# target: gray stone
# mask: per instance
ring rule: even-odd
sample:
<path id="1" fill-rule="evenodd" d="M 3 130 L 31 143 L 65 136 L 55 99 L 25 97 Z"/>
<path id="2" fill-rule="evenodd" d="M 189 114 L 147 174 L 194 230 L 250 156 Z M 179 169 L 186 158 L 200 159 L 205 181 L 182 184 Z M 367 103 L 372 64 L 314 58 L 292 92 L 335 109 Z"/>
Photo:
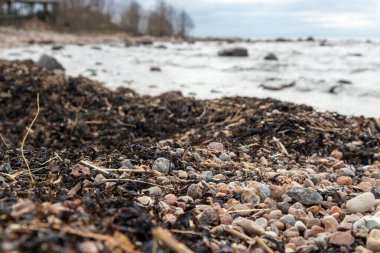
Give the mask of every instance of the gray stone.
<path id="1" fill-rule="evenodd" d="M 268 186 L 264 185 L 261 185 L 257 187 L 257 194 L 260 198 L 262 202 L 263 201 L 268 198 L 270 198 L 271 194 L 271 191 Z"/>
<path id="2" fill-rule="evenodd" d="M 248 203 L 259 204 L 260 202 L 260 197 L 256 195 L 256 194 L 255 190 L 249 188 L 244 190 L 241 196 L 241 202 L 244 203 Z"/>
<path id="3" fill-rule="evenodd" d="M 345 176 L 355 177 L 355 172 L 349 168 L 343 168 L 341 169 L 340 169 L 335 172 L 336 176 L 336 177 Z"/>
<path id="4" fill-rule="evenodd" d="M 225 153 L 222 153 L 219 157 L 220 160 L 227 162 L 227 161 L 231 161 L 231 157 Z"/>
<path id="5" fill-rule="evenodd" d="M 168 174 L 172 166 L 172 163 L 168 159 L 160 157 L 161 158 L 156 159 L 153 165 L 153 170 L 159 171 L 160 172 L 164 174 Z"/>
<path id="6" fill-rule="evenodd" d="M 154 187 L 151 187 L 145 190 L 147 192 L 148 192 L 149 195 L 153 197 L 157 197 L 161 195 L 162 194 L 162 190 L 161 188 L 157 186 L 152 186 Z"/>
<path id="7" fill-rule="evenodd" d="M 380 217 L 373 217 L 369 218 L 365 218 L 365 223 L 366 229 L 367 227 L 370 232 L 373 229 L 380 229 Z"/>
<path id="8" fill-rule="evenodd" d="M 213 175 L 212 171 L 203 171 L 201 175 L 204 180 L 207 181 L 211 181 L 213 177 Z"/>
<path id="9" fill-rule="evenodd" d="M 297 187 L 293 187 L 287 191 L 287 195 L 292 198 L 292 199 L 305 205 L 314 205 L 319 204 L 321 203 L 323 199 L 321 195 L 317 192 L 309 188 Z"/>
<path id="10" fill-rule="evenodd" d="M 286 226 L 288 224 L 289 224 L 293 226 L 295 225 L 296 221 L 293 215 L 287 214 L 289 215 L 284 215 L 284 216 L 280 218 L 280 221 Z"/>
<path id="11" fill-rule="evenodd" d="M 187 194 L 187 195 L 194 199 L 202 197 L 203 191 L 201 187 L 197 184 L 192 184 L 188 187 Z"/>
<path id="12" fill-rule="evenodd" d="M 246 48 L 238 47 L 234 47 L 236 48 L 225 49 L 221 51 L 218 52 L 219 57 L 220 56 L 229 57 L 248 57 L 248 50 Z"/>
<path id="13" fill-rule="evenodd" d="M 278 57 L 273 53 L 268 53 L 264 58 L 264 60 L 269 61 L 278 61 Z"/>
<path id="14" fill-rule="evenodd" d="M 37 63 L 38 66 L 43 67 L 50 70 L 65 70 L 64 68 L 55 58 L 45 54 L 42 54 Z"/>

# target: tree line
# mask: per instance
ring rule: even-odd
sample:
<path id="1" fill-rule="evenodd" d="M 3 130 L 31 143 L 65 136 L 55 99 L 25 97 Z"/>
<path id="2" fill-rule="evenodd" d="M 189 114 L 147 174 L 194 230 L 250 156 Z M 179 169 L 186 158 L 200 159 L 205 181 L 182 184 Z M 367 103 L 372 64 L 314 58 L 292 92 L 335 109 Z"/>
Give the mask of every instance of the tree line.
<path id="1" fill-rule="evenodd" d="M 78 32 L 83 31 L 103 31 L 122 30 L 132 35 L 148 35 L 160 37 L 163 36 L 179 36 L 186 37 L 194 27 L 194 22 L 188 13 L 184 10 L 180 10 L 163 0 L 157 0 L 156 4 L 153 8 L 148 10 L 143 8 L 136 0 L 130 0 L 126 5 L 121 8 L 116 4 L 114 0 L 62 0 L 57 14 L 56 23 L 57 27 L 63 30 Z"/>

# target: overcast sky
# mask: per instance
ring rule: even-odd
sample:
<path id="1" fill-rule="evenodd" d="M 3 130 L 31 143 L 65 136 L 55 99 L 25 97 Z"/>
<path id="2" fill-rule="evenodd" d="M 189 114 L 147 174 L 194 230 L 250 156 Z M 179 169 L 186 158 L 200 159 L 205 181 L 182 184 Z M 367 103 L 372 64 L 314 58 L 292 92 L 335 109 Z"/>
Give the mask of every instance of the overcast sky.
<path id="1" fill-rule="evenodd" d="M 380 38 L 380 0 L 166 0 L 170 3 L 179 8 L 184 8 L 190 13 L 194 20 L 196 25 L 193 35 L 202 36 L 227 36 L 252 37 L 259 37 L 263 38 L 270 37 L 303 37 L 311 35 L 316 37 L 343 38 L 358 37 L 371 38 Z M 155 0 L 139 0 L 138 2 L 148 8 L 154 6 Z"/>

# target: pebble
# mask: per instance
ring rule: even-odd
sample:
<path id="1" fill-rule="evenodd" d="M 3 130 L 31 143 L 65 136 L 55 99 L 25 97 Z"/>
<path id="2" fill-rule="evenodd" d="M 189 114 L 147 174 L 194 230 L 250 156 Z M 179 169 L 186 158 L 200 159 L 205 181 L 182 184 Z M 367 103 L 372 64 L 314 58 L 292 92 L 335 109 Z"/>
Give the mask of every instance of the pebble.
<path id="1" fill-rule="evenodd" d="M 202 197 L 203 191 L 201 187 L 197 184 L 192 184 L 188 187 L 187 194 L 187 195 L 194 199 Z"/>
<path id="2" fill-rule="evenodd" d="M 134 167 L 132 163 L 129 159 L 124 159 L 126 160 L 121 161 L 121 163 L 120 163 L 122 167 L 130 169 L 133 169 Z"/>
<path id="3" fill-rule="evenodd" d="M 286 194 L 294 200 L 303 204 L 308 205 L 312 205 L 319 204 L 321 203 L 323 199 L 321 195 L 317 192 L 309 188 L 297 187 L 293 187 L 286 192 Z"/>
<path id="4" fill-rule="evenodd" d="M 201 175 L 203 179 L 207 182 L 212 180 L 213 176 L 213 175 L 212 171 L 203 171 Z"/>
<path id="5" fill-rule="evenodd" d="M 232 224 L 240 227 L 249 235 L 258 235 L 260 236 L 265 234 L 265 230 L 260 226 L 256 224 L 251 220 L 250 220 L 246 218 L 240 217 L 236 219 L 235 219 Z"/>
<path id="6" fill-rule="evenodd" d="M 173 194 L 167 194 L 164 198 L 164 202 L 168 204 L 169 205 L 174 205 L 176 203 L 177 199 L 177 197 Z"/>
<path id="7" fill-rule="evenodd" d="M 332 157 L 338 160 L 341 160 L 343 157 L 343 153 L 337 150 L 333 150 L 330 155 Z"/>
<path id="8" fill-rule="evenodd" d="M 348 246 L 353 244 L 355 240 L 353 236 L 352 236 L 350 232 L 336 232 L 334 233 L 333 233 L 329 240 L 330 243 L 332 244 L 341 246 L 346 245 Z"/>
<path id="9" fill-rule="evenodd" d="M 293 226 L 296 222 L 296 221 L 293 215 L 289 214 L 287 214 L 280 218 L 280 220 L 285 226 L 289 224 Z"/>
<path id="10" fill-rule="evenodd" d="M 271 219 L 279 219 L 281 218 L 283 213 L 282 212 L 281 210 L 274 210 L 270 212 L 269 215 Z"/>
<path id="11" fill-rule="evenodd" d="M 231 161 L 231 157 L 225 153 L 222 153 L 219 157 L 220 160 L 227 162 L 227 161 Z"/>
<path id="12" fill-rule="evenodd" d="M 347 176 L 339 176 L 336 181 L 338 185 L 342 185 L 340 186 L 346 185 L 348 186 L 353 184 L 353 181 L 351 177 Z"/>
<path id="13" fill-rule="evenodd" d="M 380 187 L 374 187 L 371 192 L 373 193 L 376 199 L 380 199 Z"/>
<path id="14" fill-rule="evenodd" d="M 161 195 L 162 194 L 162 190 L 161 188 L 157 186 L 152 186 L 154 187 L 151 187 L 145 190 L 147 193 L 148 191 L 149 196 L 153 197 L 157 197 Z"/>
<path id="15" fill-rule="evenodd" d="M 159 171 L 160 172 L 164 174 L 168 174 L 172 166 L 172 164 L 168 159 L 161 157 L 157 159 L 156 159 L 154 163 L 153 164 L 153 170 Z"/>
<path id="16" fill-rule="evenodd" d="M 337 170 L 335 173 L 337 177 L 344 176 L 355 177 L 355 173 L 352 169 L 348 168 L 344 168 Z"/>
<path id="17" fill-rule="evenodd" d="M 303 232 L 307 230 L 307 228 L 305 224 L 301 221 L 295 221 L 297 222 L 293 225 L 299 230 L 297 231 Z"/>
<path id="18" fill-rule="evenodd" d="M 350 200 L 346 203 L 346 207 L 350 213 L 363 213 L 368 211 L 372 209 L 374 206 L 376 202 L 375 196 L 370 192 L 365 192 L 367 193 L 363 193 L 356 197 Z"/>
<path id="19" fill-rule="evenodd" d="M 199 222 L 201 226 L 210 225 L 215 225 L 213 226 L 219 225 L 220 221 L 219 213 L 216 209 L 212 208 L 207 208 L 209 209 L 204 210 L 201 215 L 199 219 Z"/>
<path id="20" fill-rule="evenodd" d="M 177 200 L 182 202 L 189 203 L 193 203 L 194 201 L 194 199 L 192 197 L 188 196 L 179 196 Z"/>
<path id="21" fill-rule="evenodd" d="M 258 226 L 260 226 L 265 229 L 267 227 L 268 223 L 267 219 L 266 219 L 262 217 L 254 221 Z"/>
<path id="22" fill-rule="evenodd" d="M 369 236 L 367 240 L 366 247 L 374 252 L 380 252 L 380 230 L 378 229 L 374 229 L 370 232 Z"/>
<path id="23" fill-rule="evenodd" d="M 265 185 L 261 185 L 257 187 L 257 194 L 260 198 L 261 201 L 265 201 L 264 200 L 271 197 L 271 191 L 269 187 Z"/>
<path id="24" fill-rule="evenodd" d="M 284 231 L 283 235 L 286 237 L 290 238 L 294 237 L 299 236 L 299 232 L 297 228 L 296 227 L 292 227 L 290 228 L 285 231 Z"/>
<path id="25" fill-rule="evenodd" d="M 305 179 L 304 183 L 303 184 L 304 187 L 307 188 L 313 188 L 315 186 L 313 182 L 309 179 Z"/>
<path id="26" fill-rule="evenodd" d="M 370 232 L 373 229 L 380 229 L 380 217 L 372 217 L 368 218 L 364 218 L 365 220 L 365 226 Z"/>
<path id="27" fill-rule="evenodd" d="M 253 189 L 251 189 L 249 188 L 244 190 L 241 196 L 241 202 L 244 203 L 248 203 L 259 204 L 260 202 L 260 198 L 255 193 L 257 192 Z"/>
<path id="28" fill-rule="evenodd" d="M 224 145 L 222 143 L 218 142 L 210 142 L 212 143 L 208 144 L 208 146 L 207 146 L 209 150 L 214 151 L 223 152 L 224 150 Z"/>
<path id="29" fill-rule="evenodd" d="M 137 197 L 137 202 L 141 204 L 141 205 L 148 206 L 152 206 L 154 202 L 154 201 L 151 197 L 147 196 L 143 196 L 138 198 Z"/>
<path id="30" fill-rule="evenodd" d="M 188 173 L 186 171 L 182 170 L 178 170 L 177 174 L 178 172 L 178 177 L 181 179 L 187 179 L 188 175 Z"/>
<path id="31" fill-rule="evenodd" d="M 326 232 L 332 233 L 337 231 L 339 224 L 336 219 L 332 216 L 325 216 L 322 221 L 324 225 Z"/>

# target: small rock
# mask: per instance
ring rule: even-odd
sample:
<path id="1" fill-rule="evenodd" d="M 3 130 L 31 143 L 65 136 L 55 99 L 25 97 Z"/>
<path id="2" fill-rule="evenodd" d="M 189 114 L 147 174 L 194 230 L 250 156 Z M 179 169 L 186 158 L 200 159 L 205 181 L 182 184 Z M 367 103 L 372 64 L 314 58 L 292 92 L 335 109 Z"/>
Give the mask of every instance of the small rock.
<path id="1" fill-rule="evenodd" d="M 187 179 L 188 175 L 188 173 L 186 171 L 182 170 L 178 170 L 178 177 L 182 179 Z"/>
<path id="2" fill-rule="evenodd" d="M 188 187 L 187 194 L 187 195 L 194 199 L 202 197 L 203 192 L 201 187 L 197 184 L 192 184 Z"/>
<path id="3" fill-rule="evenodd" d="M 181 196 L 179 197 L 178 197 L 177 201 L 179 201 L 187 203 L 193 203 L 194 201 L 192 197 L 188 196 Z"/>
<path id="4" fill-rule="evenodd" d="M 303 232 L 307 230 L 307 228 L 305 224 L 301 221 L 295 221 L 297 222 L 293 225 L 299 230 L 297 231 Z"/>
<path id="5" fill-rule="evenodd" d="M 331 233 L 336 232 L 339 225 L 339 224 L 336 219 L 332 216 L 325 216 L 322 221 L 324 225 L 326 232 L 330 232 Z"/>
<path id="6" fill-rule="evenodd" d="M 346 203 L 346 207 L 350 213 L 363 213 L 372 209 L 376 202 L 376 200 L 372 192 L 367 192 L 362 194 L 350 200 Z"/>
<path id="7" fill-rule="evenodd" d="M 145 190 L 147 192 L 148 192 L 149 195 L 153 197 L 157 197 L 161 195 L 162 194 L 162 190 L 161 188 L 157 186 L 152 186 L 154 187 L 151 187 Z"/>
<path id="8" fill-rule="evenodd" d="M 280 210 L 274 210 L 270 212 L 269 215 L 271 219 L 280 219 L 282 216 L 282 211 Z"/>
<path id="9" fill-rule="evenodd" d="M 242 194 L 241 197 L 241 203 L 249 203 L 258 204 L 260 203 L 260 199 L 259 196 L 256 195 L 254 190 L 252 189 L 245 189 Z"/>
<path id="10" fill-rule="evenodd" d="M 213 179 L 213 175 L 212 171 L 203 171 L 201 175 L 204 180 L 207 181 L 207 182 L 212 180 Z"/>
<path id="11" fill-rule="evenodd" d="M 280 221 L 286 226 L 288 224 L 292 225 L 292 226 L 294 225 L 296 221 L 293 215 L 289 214 L 288 215 L 284 215 L 284 216 L 280 218 Z"/>
<path id="12" fill-rule="evenodd" d="M 258 226 L 260 226 L 265 229 L 268 225 L 268 223 L 267 219 L 266 219 L 262 217 L 254 221 Z"/>
<path id="13" fill-rule="evenodd" d="M 287 195 L 291 197 L 294 200 L 303 204 L 308 205 L 315 205 L 321 203 L 323 199 L 321 195 L 317 192 L 309 188 L 297 187 L 293 187 L 287 191 Z"/>
<path id="14" fill-rule="evenodd" d="M 378 229 L 373 229 L 370 233 L 368 238 L 367 241 L 366 247 L 374 252 L 380 252 L 380 230 Z"/>
<path id="15" fill-rule="evenodd" d="M 278 61 L 278 57 L 276 55 L 272 53 L 268 53 L 264 58 L 264 60 L 269 61 Z"/>
<path id="16" fill-rule="evenodd" d="M 285 231 L 284 231 L 283 235 L 288 238 L 291 238 L 299 236 L 299 232 L 297 228 L 296 227 L 292 227 L 290 228 Z"/>
<path id="17" fill-rule="evenodd" d="M 168 204 L 169 205 L 174 205 L 176 203 L 177 199 L 177 197 L 173 194 L 167 194 L 164 198 L 164 202 Z"/>
<path id="18" fill-rule="evenodd" d="M 129 159 L 124 159 L 126 160 L 121 161 L 121 163 L 120 163 L 122 167 L 130 169 L 133 169 L 134 167 L 132 163 Z"/>
<path id="19" fill-rule="evenodd" d="M 216 142 L 212 142 L 207 146 L 209 150 L 214 151 L 223 152 L 224 150 L 224 145 L 222 143 Z"/>
<path id="20" fill-rule="evenodd" d="M 220 160 L 227 162 L 227 161 L 231 161 L 231 157 L 225 153 L 222 153 L 219 157 Z"/>
<path id="21" fill-rule="evenodd" d="M 370 232 L 373 229 L 380 229 L 380 217 L 372 217 L 368 218 L 365 218 L 365 223 L 366 221 L 365 225 L 366 227 Z"/>
<path id="22" fill-rule="evenodd" d="M 236 48 L 225 49 L 221 51 L 218 52 L 219 57 L 220 56 L 229 57 L 248 57 L 248 50 L 244 48 L 240 47 L 236 47 Z"/>
<path id="23" fill-rule="evenodd" d="M 337 150 L 333 150 L 330 155 L 332 157 L 338 160 L 341 160 L 343 157 L 343 153 Z"/>
<path id="24" fill-rule="evenodd" d="M 151 72 L 161 72 L 162 71 L 160 67 L 154 66 L 153 65 L 150 69 Z"/>
<path id="25" fill-rule="evenodd" d="M 38 66 L 43 67 L 50 70 L 63 70 L 64 72 L 65 68 L 53 57 L 49 56 L 45 54 L 43 54 L 39 59 L 37 63 Z"/>
<path id="26" fill-rule="evenodd" d="M 160 172 L 164 174 L 168 174 L 172 166 L 172 164 L 168 159 L 160 157 L 161 158 L 156 159 L 154 163 L 153 164 L 153 170 L 159 171 Z"/>
<path id="27" fill-rule="evenodd" d="M 335 232 L 330 238 L 329 242 L 332 244 L 341 246 L 346 245 L 351 245 L 353 244 L 355 240 L 353 236 L 352 236 L 350 232 Z"/>
<path id="28" fill-rule="evenodd" d="M 342 186 L 344 185 L 348 185 L 346 186 L 352 185 L 353 181 L 351 177 L 347 176 L 339 176 L 336 181 L 337 184 Z"/>
<path id="29" fill-rule="evenodd" d="M 219 225 L 220 221 L 219 212 L 213 208 L 209 208 L 205 210 L 204 210 L 201 215 L 199 219 L 199 222 L 201 226 L 210 225 Z"/>
<path id="30" fill-rule="evenodd" d="M 154 201 L 151 197 L 147 196 L 143 196 L 138 198 L 137 197 L 137 202 L 141 204 L 141 205 L 148 206 L 152 206 L 154 202 Z"/>
<path id="31" fill-rule="evenodd" d="M 256 225 L 253 221 L 246 218 L 238 217 L 240 218 L 235 219 L 232 224 L 241 227 L 247 234 L 252 235 L 258 235 L 260 236 L 265 234 L 265 230 L 260 226 Z"/>
<path id="32" fill-rule="evenodd" d="M 348 168 L 344 168 L 337 170 L 335 173 L 337 177 L 344 176 L 355 177 L 355 173 L 352 169 Z"/>

